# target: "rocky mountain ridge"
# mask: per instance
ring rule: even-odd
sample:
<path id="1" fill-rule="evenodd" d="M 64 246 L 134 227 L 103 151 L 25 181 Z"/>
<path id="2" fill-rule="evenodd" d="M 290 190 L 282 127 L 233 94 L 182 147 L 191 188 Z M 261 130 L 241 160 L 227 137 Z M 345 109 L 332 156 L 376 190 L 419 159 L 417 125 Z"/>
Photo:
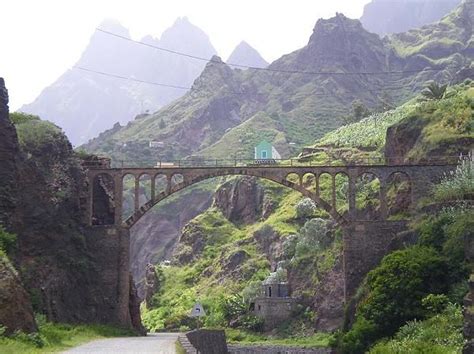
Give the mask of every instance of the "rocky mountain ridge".
<path id="1" fill-rule="evenodd" d="M 115 122 L 126 123 L 139 114 L 149 111 L 153 112 L 182 95 L 185 91 L 181 89 L 148 85 L 106 76 L 73 68 L 65 72 L 58 80 L 48 87 L 32 103 L 22 106 L 19 111 L 35 114 L 60 126 L 75 146 L 80 145 L 112 126 Z M 79 67 L 126 77 L 177 86 L 188 87 L 204 68 L 204 63 L 139 45 L 97 30 L 92 36 L 89 43 L 75 67 Z M 179 18 L 171 27 L 164 31 L 160 39 L 147 36 L 141 40 L 151 45 L 178 51 L 182 51 L 209 58 L 216 53 L 207 35 L 197 27 L 193 25 L 185 18 Z M 126 38 L 130 38 L 129 31 L 116 21 L 107 20 L 98 28 Z"/>

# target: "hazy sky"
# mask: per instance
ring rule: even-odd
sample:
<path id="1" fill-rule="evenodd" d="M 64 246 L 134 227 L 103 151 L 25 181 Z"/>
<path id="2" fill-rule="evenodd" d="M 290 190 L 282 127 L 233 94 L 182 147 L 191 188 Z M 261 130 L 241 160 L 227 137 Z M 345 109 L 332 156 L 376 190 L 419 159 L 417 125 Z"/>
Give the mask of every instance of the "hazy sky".
<path id="1" fill-rule="evenodd" d="M 18 109 L 22 104 L 33 101 L 41 90 L 55 81 L 64 71 L 73 66 L 86 46 L 95 28 L 106 18 L 115 18 L 130 30 L 133 38 L 139 39 L 148 33 L 157 37 L 179 17 L 187 16 L 191 22 L 204 30 L 209 36 L 218 53 L 225 60 L 236 45 L 243 39 L 257 49 L 267 61 L 272 61 L 285 54 L 305 45 L 318 18 L 329 18 L 339 11 L 352 18 L 360 18 L 364 6 L 369 0 L 166 0 L 2 0 L 2 18 L 0 22 L 0 77 L 4 77 L 10 93 L 10 110 Z"/>

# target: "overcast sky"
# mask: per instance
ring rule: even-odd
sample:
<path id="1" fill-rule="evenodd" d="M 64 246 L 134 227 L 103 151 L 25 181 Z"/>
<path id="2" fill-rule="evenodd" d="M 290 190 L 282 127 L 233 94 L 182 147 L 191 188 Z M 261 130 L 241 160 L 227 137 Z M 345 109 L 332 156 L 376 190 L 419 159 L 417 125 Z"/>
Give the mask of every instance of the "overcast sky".
<path id="1" fill-rule="evenodd" d="M 14 110 L 36 98 L 42 89 L 54 82 L 64 71 L 73 66 L 86 46 L 95 28 L 106 18 L 115 18 L 130 30 L 133 38 L 139 39 L 148 33 L 159 38 L 163 30 L 172 25 L 177 17 L 187 16 L 191 22 L 204 30 L 209 36 L 220 56 L 225 59 L 239 42 L 244 40 L 257 49 L 267 61 L 273 61 L 282 55 L 304 46 L 307 42 L 317 19 L 331 17 L 337 12 L 343 12 L 347 17 L 358 18 L 362 15 L 363 6 L 371 0 L 166 0 L 2 0 L 2 14 L 0 22 L 0 77 L 4 77 L 10 93 L 10 109 Z"/>

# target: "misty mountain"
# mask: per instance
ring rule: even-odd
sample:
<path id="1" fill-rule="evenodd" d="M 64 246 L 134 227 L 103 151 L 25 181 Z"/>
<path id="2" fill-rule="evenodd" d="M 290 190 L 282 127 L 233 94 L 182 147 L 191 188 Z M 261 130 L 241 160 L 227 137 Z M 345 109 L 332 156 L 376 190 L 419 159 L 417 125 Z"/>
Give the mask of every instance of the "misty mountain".
<path id="1" fill-rule="evenodd" d="M 262 139 L 273 142 L 283 157 L 294 155 L 302 147 L 341 125 L 344 117 L 350 114 L 352 100 L 359 99 L 373 111 L 388 99 L 394 104 L 404 102 L 418 94 L 427 80 L 444 82 L 463 68 L 470 67 L 474 56 L 472 49 L 472 2 L 460 6 L 441 22 L 420 30 L 415 30 L 383 40 L 377 35 L 366 31 L 358 20 L 349 19 L 340 14 L 331 19 L 318 21 L 306 46 L 275 61 L 269 67 L 270 71 L 260 70 L 233 70 L 217 57 L 207 65 L 204 71 L 195 81 L 191 90 L 179 99 L 155 113 L 135 120 L 124 127 L 116 126 L 84 146 L 89 151 L 111 156 L 116 160 L 125 159 L 137 164 L 149 164 L 161 159 L 180 159 L 191 155 L 208 158 L 252 158 L 253 147 Z M 149 148 L 149 141 L 162 141 L 160 148 Z M 423 38 L 427 38 L 426 45 L 419 45 Z M 359 72 L 380 74 L 354 74 Z"/>
<path id="2" fill-rule="evenodd" d="M 462 0 L 373 0 L 365 6 L 361 21 L 364 27 L 371 32 L 381 35 L 404 32 L 439 20 L 460 4 Z"/>
<path id="3" fill-rule="evenodd" d="M 65 72 L 58 80 L 48 87 L 31 103 L 23 106 L 20 111 L 36 114 L 59 125 L 65 132 L 74 145 L 82 144 L 99 133 L 111 127 L 115 122 L 126 123 L 139 114 L 149 111 L 153 112 L 184 94 L 186 90 L 136 82 L 110 77 L 73 68 Z M 88 45 L 75 66 L 126 77 L 177 86 L 189 87 L 204 68 L 205 62 L 195 60 L 147 47 L 97 31 L 92 36 Z M 146 43 L 173 50 L 190 53 L 210 59 L 216 52 L 207 35 L 197 27 L 193 25 L 185 18 L 180 18 L 164 32 L 159 40 L 147 35 L 141 40 Z M 108 20 L 101 24 L 99 28 L 130 39 L 129 31 L 117 22 Z"/>
<path id="4" fill-rule="evenodd" d="M 263 68 L 267 67 L 268 64 L 259 53 L 257 50 L 252 47 L 246 42 L 242 40 L 236 47 L 231 54 L 227 60 L 227 63 L 232 64 L 236 64 L 254 67 Z"/>

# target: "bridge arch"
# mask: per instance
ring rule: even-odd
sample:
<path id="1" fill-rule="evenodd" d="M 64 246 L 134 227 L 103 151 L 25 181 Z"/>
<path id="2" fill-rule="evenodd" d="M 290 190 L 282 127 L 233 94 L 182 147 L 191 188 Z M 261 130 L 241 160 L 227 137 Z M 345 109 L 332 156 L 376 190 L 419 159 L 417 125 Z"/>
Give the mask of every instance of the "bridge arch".
<path id="1" fill-rule="evenodd" d="M 178 192 L 188 187 L 208 179 L 224 176 L 239 175 L 251 176 L 266 179 L 300 192 L 302 195 L 310 198 L 315 201 L 316 204 L 328 213 L 336 221 L 341 223 L 346 222 L 342 215 L 338 214 L 330 204 L 321 199 L 313 192 L 308 190 L 298 183 L 304 175 L 295 173 L 298 178 L 297 183 L 290 182 L 286 178 L 275 178 L 272 176 L 266 176 L 261 173 L 250 173 L 247 171 L 243 170 L 238 173 L 240 171 L 224 171 L 220 173 L 205 174 L 201 174 L 193 176 L 188 176 L 179 174 L 183 177 L 182 183 L 171 185 L 172 176 L 177 175 L 172 173 L 171 178 L 168 178 L 168 185 L 165 191 L 156 194 L 154 199 L 149 200 L 138 208 L 135 211 L 132 215 L 128 217 L 122 222 L 122 226 L 126 228 L 130 228 L 134 225 L 152 208 L 161 201 Z M 155 178 L 160 175 L 156 173 Z"/>

